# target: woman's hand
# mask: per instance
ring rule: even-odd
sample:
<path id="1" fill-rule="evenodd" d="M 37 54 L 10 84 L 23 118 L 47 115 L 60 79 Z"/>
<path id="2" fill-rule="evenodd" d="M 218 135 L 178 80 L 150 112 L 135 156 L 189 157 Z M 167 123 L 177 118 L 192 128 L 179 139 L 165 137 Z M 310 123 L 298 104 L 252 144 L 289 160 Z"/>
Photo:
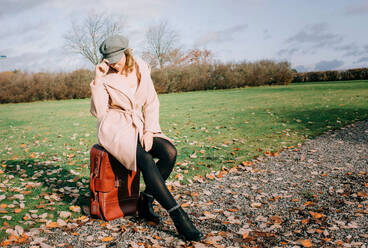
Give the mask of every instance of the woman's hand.
<path id="1" fill-rule="evenodd" d="M 153 133 L 148 131 L 149 132 L 145 132 L 143 136 L 143 144 L 142 144 L 146 152 L 150 151 L 152 147 L 153 143 Z"/>
<path id="2" fill-rule="evenodd" d="M 104 59 L 101 63 L 97 64 L 95 70 L 95 79 L 98 80 L 102 78 L 102 77 L 106 75 L 109 69 L 108 62 L 108 60 Z"/>

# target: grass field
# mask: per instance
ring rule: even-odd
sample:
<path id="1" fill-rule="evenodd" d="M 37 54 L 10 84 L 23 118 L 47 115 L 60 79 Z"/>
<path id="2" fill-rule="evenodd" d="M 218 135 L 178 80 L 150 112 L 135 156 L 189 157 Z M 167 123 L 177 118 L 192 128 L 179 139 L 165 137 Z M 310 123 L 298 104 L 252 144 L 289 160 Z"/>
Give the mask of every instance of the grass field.
<path id="1" fill-rule="evenodd" d="M 160 120 L 161 126 L 166 135 L 175 140 L 178 152 L 177 165 L 169 180 L 180 180 L 183 185 L 196 175 L 204 175 L 213 170 L 219 170 L 222 166 L 231 167 L 265 153 L 272 153 L 303 142 L 305 139 L 359 120 L 368 119 L 368 81 L 351 81 L 296 84 L 287 86 L 279 86 L 179 93 L 160 95 Z M 5 230 L 18 224 L 26 228 L 35 227 L 58 219 L 60 210 L 72 212 L 68 207 L 72 204 L 77 206 L 83 203 L 89 192 L 89 150 L 96 141 L 96 119 L 89 113 L 90 99 L 69 100 L 0 105 L 0 157 L 1 161 L 0 180 L 0 226 L 3 227 L 0 233 L 0 240 L 6 236 Z M 73 212 L 72 218 L 81 215 Z"/>

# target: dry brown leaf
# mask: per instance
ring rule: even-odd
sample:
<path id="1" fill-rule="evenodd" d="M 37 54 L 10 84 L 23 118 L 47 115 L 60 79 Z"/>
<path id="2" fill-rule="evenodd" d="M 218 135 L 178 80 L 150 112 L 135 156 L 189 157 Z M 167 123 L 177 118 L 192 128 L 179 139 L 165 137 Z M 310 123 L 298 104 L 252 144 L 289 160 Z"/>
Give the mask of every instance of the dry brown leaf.
<path id="1" fill-rule="evenodd" d="M 240 210 L 238 209 L 228 209 L 227 211 L 232 212 L 236 212 Z"/>
<path id="2" fill-rule="evenodd" d="M 61 211 L 59 214 L 60 217 L 65 219 L 71 216 L 71 213 L 67 211 Z"/>
<path id="3" fill-rule="evenodd" d="M 270 217 L 271 221 L 272 221 L 277 224 L 283 223 L 282 222 L 282 221 L 280 217 L 276 215 L 277 216 L 272 216 Z"/>
<path id="4" fill-rule="evenodd" d="M 189 206 L 191 204 L 187 203 L 182 203 L 184 204 L 180 204 L 182 205 L 180 206 L 184 208 Z"/>
<path id="5" fill-rule="evenodd" d="M 312 242 L 309 240 L 298 240 L 299 243 L 304 247 L 312 247 Z"/>
<path id="6" fill-rule="evenodd" d="M 51 222 L 47 224 L 46 227 L 47 228 L 55 228 L 60 227 L 58 223 L 56 222 Z"/>
<path id="7" fill-rule="evenodd" d="M 318 219 L 324 216 L 323 215 L 323 214 L 311 211 L 309 211 L 309 212 L 313 218 Z"/>
<path id="8" fill-rule="evenodd" d="M 0 244 L 3 248 L 4 247 L 8 246 L 12 244 L 12 241 L 8 240 L 5 240 L 0 243 Z"/>
<path id="9" fill-rule="evenodd" d="M 307 224 L 309 221 L 310 220 L 306 218 L 301 221 L 302 223 L 303 224 Z"/>
<path id="10" fill-rule="evenodd" d="M 251 207 L 254 208 L 260 208 L 262 205 L 262 203 L 253 202 L 252 204 L 251 202 Z"/>
<path id="11" fill-rule="evenodd" d="M 344 241 L 339 240 L 335 241 L 335 244 L 338 245 L 343 245 L 346 243 L 342 242 Z"/>
<path id="12" fill-rule="evenodd" d="M 83 216 L 85 215 L 78 217 L 77 220 L 83 220 L 87 218 L 87 216 Z"/>
<path id="13" fill-rule="evenodd" d="M 197 192 L 191 192 L 190 196 L 191 195 L 193 197 L 198 197 L 199 195 L 199 193 Z"/>
<path id="14" fill-rule="evenodd" d="M 57 224 L 60 226 L 64 226 L 68 224 L 63 220 L 61 219 L 57 219 Z"/>
<path id="15" fill-rule="evenodd" d="M 111 241 L 115 238 L 109 236 L 101 238 L 101 241 L 106 242 L 107 242 Z"/>
<path id="16" fill-rule="evenodd" d="M 16 208 L 18 209 L 14 209 L 15 214 L 16 213 L 18 213 L 22 212 L 22 209 L 21 208 Z"/>
<path id="17" fill-rule="evenodd" d="M 214 176 L 210 174 L 206 174 L 206 178 L 212 179 L 216 178 Z"/>
<path id="18" fill-rule="evenodd" d="M 272 151 L 271 156 L 278 157 L 279 155 L 279 153 L 277 152 L 273 152 Z"/>
<path id="19" fill-rule="evenodd" d="M 71 211 L 79 213 L 81 210 L 82 209 L 78 206 L 70 206 L 69 208 Z"/>
<path id="20" fill-rule="evenodd" d="M 356 194 L 360 197 L 367 197 L 367 193 L 365 192 L 359 192 Z"/>

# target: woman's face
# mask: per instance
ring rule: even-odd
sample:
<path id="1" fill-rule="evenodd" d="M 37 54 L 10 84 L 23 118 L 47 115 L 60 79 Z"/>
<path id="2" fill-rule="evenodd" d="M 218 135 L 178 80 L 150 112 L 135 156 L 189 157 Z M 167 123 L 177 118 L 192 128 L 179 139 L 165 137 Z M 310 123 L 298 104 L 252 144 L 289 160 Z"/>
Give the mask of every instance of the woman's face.
<path id="1" fill-rule="evenodd" d="M 109 64 L 110 67 L 119 72 L 121 72 L 123 69 L 126 62 L 126 57 L 124 53 L 123 54 L 123 55 L 119 62 L 115 63 Z"/>

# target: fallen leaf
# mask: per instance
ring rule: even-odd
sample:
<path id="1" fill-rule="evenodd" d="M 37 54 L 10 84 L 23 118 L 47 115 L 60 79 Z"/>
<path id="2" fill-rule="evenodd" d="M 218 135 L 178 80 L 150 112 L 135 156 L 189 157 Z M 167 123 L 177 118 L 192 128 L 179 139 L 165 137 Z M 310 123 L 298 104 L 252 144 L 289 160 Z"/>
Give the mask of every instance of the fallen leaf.
<path id="1" fill-rule="evenodd" d="M 69 208 L 71 211 L 79 213 L 81 210 L 82 209 L 78 206 L 70 206 Z"/>
<path id="2" fill-rule="evenodd" d="M 61 211 L 59 214 L 60 217 L 65 219 L 71 216 L 71 213 L 67 211 Z"/>
<path id="3" fill-rule="evenodd" d="M 18 209 L 14 209 L 15 214 L 16 213 L 19 213 L 23 210 L 20 208 L 16 208 Z"/>
<path id="4" fill-rule="evenodd" d="M 262 205 L 262 203 L 254 202 L 252 204 L 251 202 L 251 207 L 254 208 L 260 208 Z"/>
<path id="5" fill-rule="evenodd" d="M 183 207 L 184 208 L 189 206 L 189 203 L 184 203 L 180 205 L 182 206 L 180 207 Z"/>
<path id="6" fill-rule="evenodd" d="M 315 212 L 309 211 L 309 212 L 313 218 L 318 219 L 324 216 L 323 215 L 323 214 Z"/>
<path id="7" fill-rule="evenodd" d="M 298 240 L 299 243 L 304 247 L 312 247 L 312 242 L 309 240 Z"/>
<path id="8" fill-rule="evenodd" d="M 303 219 L 302 222 L 301 220 L 302 224 L 307 224 L 309 221 L 309 219 L 305 218 L 307 219 Z"/>
<path id="9" fill-rule="evenodd" d="M 111 241 L 115 238 L 107 236 L 108 237 L 105 237 L 101 238 L 101 241 L 106 242 L 107 242 Z"/>
<path id="10" fill-rule="evenodd" d="M 270 217 L 271 221 L 272 221 L 277 224 L 283 223 L 282 222 L 282 221 L 280 217 L 276 215 L 277 216 L 272 216 Z"/>
<path id="11" fill-rule="evenodd" d="M 55 228 L 60 227 L 58 223 L 56 222 L 51 222 L 47 224 L 46 227 L 47 228 Z"/>

